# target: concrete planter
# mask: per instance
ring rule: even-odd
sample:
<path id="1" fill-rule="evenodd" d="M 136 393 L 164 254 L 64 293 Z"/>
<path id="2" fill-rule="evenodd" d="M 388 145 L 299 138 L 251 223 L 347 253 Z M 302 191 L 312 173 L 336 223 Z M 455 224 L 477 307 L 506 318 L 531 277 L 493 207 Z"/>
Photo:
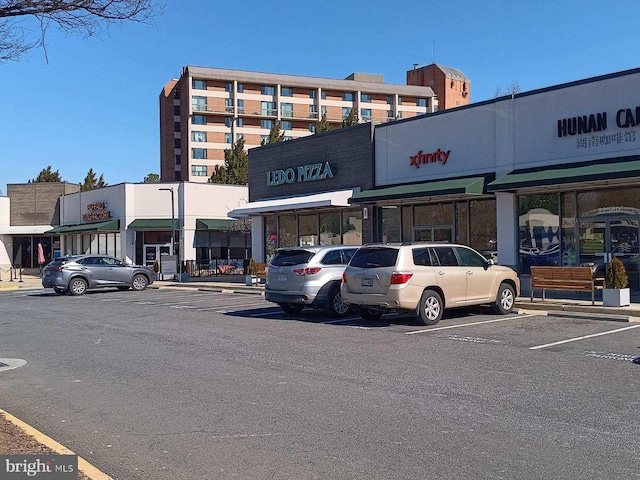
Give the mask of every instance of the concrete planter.
<path id="1" fill-rule="evenodd" d="M 245 285 L 248 286 L 253 286 L 258 284 L 258 280 L 257 276 L 247 275 L 245 277 Z"/>
<path id="2" fill-rule="evenodd" d="M 610 307 L 615 307 L 630 306 L 630 288 L 618 289 L 609 289 L 605 288 L 603 291 L 603 305 Z"/>

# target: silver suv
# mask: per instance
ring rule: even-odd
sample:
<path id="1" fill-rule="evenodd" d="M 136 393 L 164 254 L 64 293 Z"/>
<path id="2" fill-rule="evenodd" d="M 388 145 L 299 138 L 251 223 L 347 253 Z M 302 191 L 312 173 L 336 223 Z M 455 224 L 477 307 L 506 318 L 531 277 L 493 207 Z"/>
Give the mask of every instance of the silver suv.
<path id="1" fill-rule="evenodd" d="M 103 255 L 81 255 L 75 256 L 62 257 L 51 262 L 44 268 L 43 273 L 42 283 L 45 288 L 53 288 L 57 294 L 62 295 L 69 293 L 73 295 L 82 295 L 89 289 L 107 287 L 116 287 L 121 290 L 126 290 L 130 288 L 137 290 L 143 290 L 152 283 L 155 275 L 153 271 L 144 266 L 128 264 L 115 258 Z"/>
<path id="2" fill-rule="evenodd" d="M 265 297 L 267 301 L 276 303 L 288 314 L 300 313 L 305 306 L 324 309 L 333 316 L 339 317 L 349 314 L 349 306 L 342 301 L 340 286 L 344 269 L 356 251 L 358 247 L 354 246 L 332 245 L 334 246 L 324 246 L 281 248 L 267 267 L 265 290 Z"/>
<path id="3" fill-rule="evenodd" d="M 515 271 L 510 268 L 496 265 L 468 246 L 445 243 L 426 243 L 409 242 L 401 244 L 388 244 L 366 245 L 359 249 L 344 272 L 341 289 L 343 300 L 351 305 L 359 307 L 361 316 L 368 320 L 379 318 L 386 310 L 413 314 L 419 323 L 426 325 L 434 325 L 441 319 L 444 309 L 471 305 L 490 304 L 497 313 L 506 314 L 511 312 L 520 289 L 519 279 Z"/>

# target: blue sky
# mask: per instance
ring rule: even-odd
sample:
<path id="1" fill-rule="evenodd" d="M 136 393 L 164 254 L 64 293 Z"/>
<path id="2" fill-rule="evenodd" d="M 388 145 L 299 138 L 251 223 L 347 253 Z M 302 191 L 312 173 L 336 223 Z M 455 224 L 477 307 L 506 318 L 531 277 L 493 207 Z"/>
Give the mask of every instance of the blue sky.
<path id="1" fill-rule="evenodd" d="M 514 80 L 525 91 L 614 72 L 640 67 L 640 2 L 566 1 L 381 0 L 279 0 L 165 0 L 164 13 L 148 25 L 125 23 L 91 38 L 49 30 L 47 41 L 48 65 L 41 49 L 32 50 L 21 61 L 0 64 L 0 89 L 3 93 L 0 114 L 0 190 L 6 195 L 6 184 L 27 182 L 50 164 L 67 181 L 81 183 L 90 167 L 108 183 L 139 182 L 149 173 L 159 173 L 159 126 L 158 97 L 165 83 L 179 76 L 184 65 L 191 65 L 343 79 L 353 72 L 383 74 L 386 83 L 405 84 L 405 73 L 415 64 L 424 65 L 434 62 L 461 70 L 471 80 L 471 102 L 493 99 L 497 86 L 506 89 Z"/>

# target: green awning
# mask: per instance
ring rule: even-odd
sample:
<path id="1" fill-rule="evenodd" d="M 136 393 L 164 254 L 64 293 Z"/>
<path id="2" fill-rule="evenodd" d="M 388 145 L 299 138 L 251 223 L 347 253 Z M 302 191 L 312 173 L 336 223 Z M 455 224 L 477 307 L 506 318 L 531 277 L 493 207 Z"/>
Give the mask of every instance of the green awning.
<path id="1" fill-rule="evenodd" d="M 232 226 L 236 221 L 232 219 L 196 219 L 196 230 L 225 230 Z"/>
<path id="2" fill-rule="evenodd" d="M 489 192 L 500 191 L 511 191 L 528 187 L 541 187 L 555 185 L 565 185 L 586 182 L 620 179 L 626 179 L 632 177 L 640 177 L 640 161 L 636 155 L 633 160 L 615 161 L 599 160 L 594 162 L 576 163 L 532 169 L 514 171 L 490 183 L 487 188 Z"/>
<path id="3" fill-rule="evenodd" d="M 81 224 L 68 226 L 60 226 L 46 232 L 46 234 L 61 235 L 68 235 L 80 233 L 103 232 L 114 232 L 119 231 L 119 220 L 111 220 L 109 221 L 85 224 Z"/>
<path id="4" fill-rule="evenodd" d="M 171 218 L 163 218 L 161 219 L 137 219 L 132 222 L 128 225 L 127 229 L 132 230 L 140 231 L 165 230 L 171 230 L 172 221 Z M 177 219 L 174 219 L 174 230 L 179 228 L 179 224 Z"/>
<path id="5" fill-rule="evenodd" d="M 363 203 L 417 197 L 449 195 L 463 194 L 470 195 L 481 195 L 485 193 L 485 184 L 487 179 L 484 175 L 480 177 L 470 177 L 447 180 L 433 181 L 416 184 L 401 185 L 390 187 L 367 190 L 359 193 L 353 196 L 349 199 L 349 203 Z"/>

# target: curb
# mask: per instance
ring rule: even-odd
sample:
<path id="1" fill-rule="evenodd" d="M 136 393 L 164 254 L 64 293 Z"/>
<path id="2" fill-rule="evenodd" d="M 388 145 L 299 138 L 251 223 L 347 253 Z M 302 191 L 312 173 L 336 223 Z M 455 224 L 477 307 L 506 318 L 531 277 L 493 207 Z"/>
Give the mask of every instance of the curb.
<path id="1" fill-rule="evenodd" d="M 2 415 L 11 423 L 26 434 L 34 438 L 39 443 L 50 449 L 56 453 L 62 455 L 77 455 L 77 454 L 44 434 L 10 414 L 4 410 L 0 408 L 0 415 Z M 92 480 L 113 480 L 113 478 L 107 475 L 78 455 L 78 470 L 81 471 Z"/>

